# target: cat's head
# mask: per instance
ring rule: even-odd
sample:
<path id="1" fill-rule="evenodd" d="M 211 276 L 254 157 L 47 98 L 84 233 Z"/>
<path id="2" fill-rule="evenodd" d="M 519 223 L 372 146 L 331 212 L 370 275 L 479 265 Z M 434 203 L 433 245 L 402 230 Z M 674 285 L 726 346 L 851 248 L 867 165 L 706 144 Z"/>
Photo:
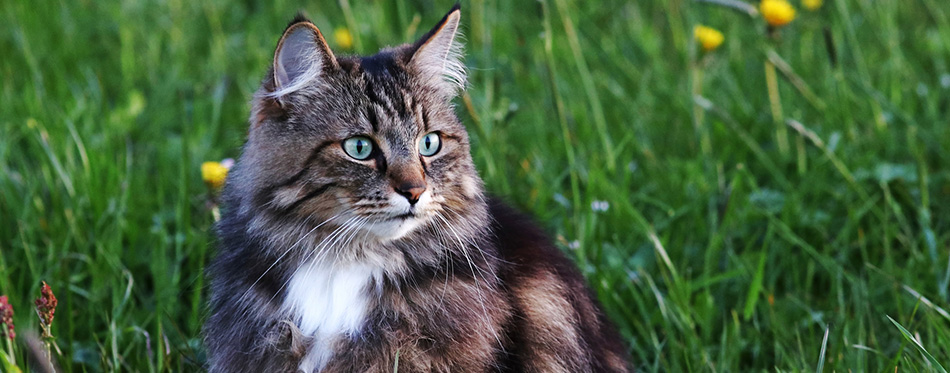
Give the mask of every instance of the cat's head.
<path id="1" fill-rule="evenodd" d="M 377 55 L 362 57 L 338 57 L 330 50 L 318 28 L 301 16 L 289 25 L 278 42 L 271 69 L 254 97 L 249 138 L 237 167 L 228 182 L 231 202 L 238 202 L 243 212 L 263 213 L 311 226 L 329 221 L 332 226 L 348 222 L 381 240 L 394 240 L 449 214 L 459 214 L 481 198 L 482 188 L 471 159 L 467 132 L 455 115 L 451 101 L 464 87 L 466 76 L 460 53 L 459 28 L 460 11 L 457 4 L 435 27 L 415 43 L 381 50 Z"/>

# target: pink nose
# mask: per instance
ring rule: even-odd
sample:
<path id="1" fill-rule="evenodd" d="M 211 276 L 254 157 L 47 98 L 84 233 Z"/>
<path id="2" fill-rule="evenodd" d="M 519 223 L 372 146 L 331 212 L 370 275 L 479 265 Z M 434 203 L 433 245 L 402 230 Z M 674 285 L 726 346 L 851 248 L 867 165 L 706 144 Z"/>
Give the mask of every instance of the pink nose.
<path id="1" fill-rule="evenodd" d="M 427 189 L 424 183 L 410 181 L 406 181 L 398 184 L 394 186 L 394 190 L 399 194 L 405 197 L 411 205 L 413 205 L 418 202 L 420 195 Z"/>

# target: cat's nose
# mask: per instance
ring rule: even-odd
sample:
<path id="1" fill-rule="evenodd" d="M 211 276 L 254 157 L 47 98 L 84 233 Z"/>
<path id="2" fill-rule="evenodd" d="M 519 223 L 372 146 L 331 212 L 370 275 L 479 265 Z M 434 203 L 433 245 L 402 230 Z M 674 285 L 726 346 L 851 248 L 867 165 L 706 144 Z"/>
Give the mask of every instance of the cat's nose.
<path id="1" fill-rule="evenodd" d="M 396 193 L 406 198 L 410 205 L 415 205 L 426 189 L 426 183 L 424 171 L 421 165 L 415 165 L 410 162 L 404 162 L 394 161 L 389 169 L 389 174 L 390 184 Z"/>
<path id="2" fill-rule="evenodd" d="M 394 190 L 399 194 L 405 197 L 411 205 L 415 205 L 418 202 L 419 198 L 426 189 L 426 187 L 424 183 L 409 181 L 405 182 L 399 183 L 394 186 Z"/>

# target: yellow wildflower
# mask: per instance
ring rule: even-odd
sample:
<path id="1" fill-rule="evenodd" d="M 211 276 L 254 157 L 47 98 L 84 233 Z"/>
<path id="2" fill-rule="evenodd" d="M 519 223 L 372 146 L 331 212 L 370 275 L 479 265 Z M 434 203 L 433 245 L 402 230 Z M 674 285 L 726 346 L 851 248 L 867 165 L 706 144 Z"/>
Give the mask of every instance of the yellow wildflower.
<path id="1" fill-rule="evenodd" d="M 776 27 L 780 27 L 789 23 L 795 19 L 796 12 L 793 6 L 785 0 L 762 0 L 760 4 L 760 12 L 769 25 Z"/>
<path id="2" fill-rule="evenodd" d="M 701 25 L 697 25 L 694 29 L 694 34 L 695 38 L 701 45 L 704 50 L 708 52 L 716 49 L 723 43 L 724 37 L 722 33 L 715 29 Z"/>
<path id="3" fill-rule="evenodd" d="M 334 38 L 336 43 L 340 48 L 347 49 L 351 49 L 353 44 L 353 36 L 347 28 L 343 27 L 339 27 L 334 30 Z"/>
<path id="4" fill-rule="evenodd" d="M 812 11 L 814 11 L 821 7 L 823 4 L 823 0 L 802 0 L 802 3 L 804 7 Z"/>
<path id="5" fill-rule="evenodd" d="M 201 172 L 204 182 L 213 189 L 219 189 L 224 185 L 228 172 L 228 168 L 220 162 L 204 162 L 201 166 Z"/>

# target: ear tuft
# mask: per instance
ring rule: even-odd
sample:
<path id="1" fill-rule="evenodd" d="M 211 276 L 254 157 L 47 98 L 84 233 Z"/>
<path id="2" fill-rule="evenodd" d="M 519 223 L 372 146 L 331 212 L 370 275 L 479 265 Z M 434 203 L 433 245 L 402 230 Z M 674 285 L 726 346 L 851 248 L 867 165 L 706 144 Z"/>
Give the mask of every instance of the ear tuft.
<path id="1" fill-rule="evenodd" d="M 287 27 L 278 44 L 273 63 L 274 92 L 270 92 L 267 96 L 278 99 L 288 94 L 295 92 L 319 79 L 323 72 L 328 68 L 337 66 L 336 60 L 326 43 L 319 29 L 299 13 L 293 23 Z"/>
<path id="2" fill-rule="evenodd" d="M 295 24 L 304 22 L 312 24 L 311 20 L 307 17 L 303 11 L 298 11 L 293 20 L 287 25 L 287 29 L 288 29 Z"/>
<path id="3" fill-rule="evenodd" d="M 435 88 L 449 98 L 454 97 L 466 87 L 466 70 L 462 59 L 463 51 L 462 37 L 459 31 L 460 15 L 460 4 L 456 4 L 435 27 L 414 44 L 414 50 L 409 65 L 421 79 Z"/>

